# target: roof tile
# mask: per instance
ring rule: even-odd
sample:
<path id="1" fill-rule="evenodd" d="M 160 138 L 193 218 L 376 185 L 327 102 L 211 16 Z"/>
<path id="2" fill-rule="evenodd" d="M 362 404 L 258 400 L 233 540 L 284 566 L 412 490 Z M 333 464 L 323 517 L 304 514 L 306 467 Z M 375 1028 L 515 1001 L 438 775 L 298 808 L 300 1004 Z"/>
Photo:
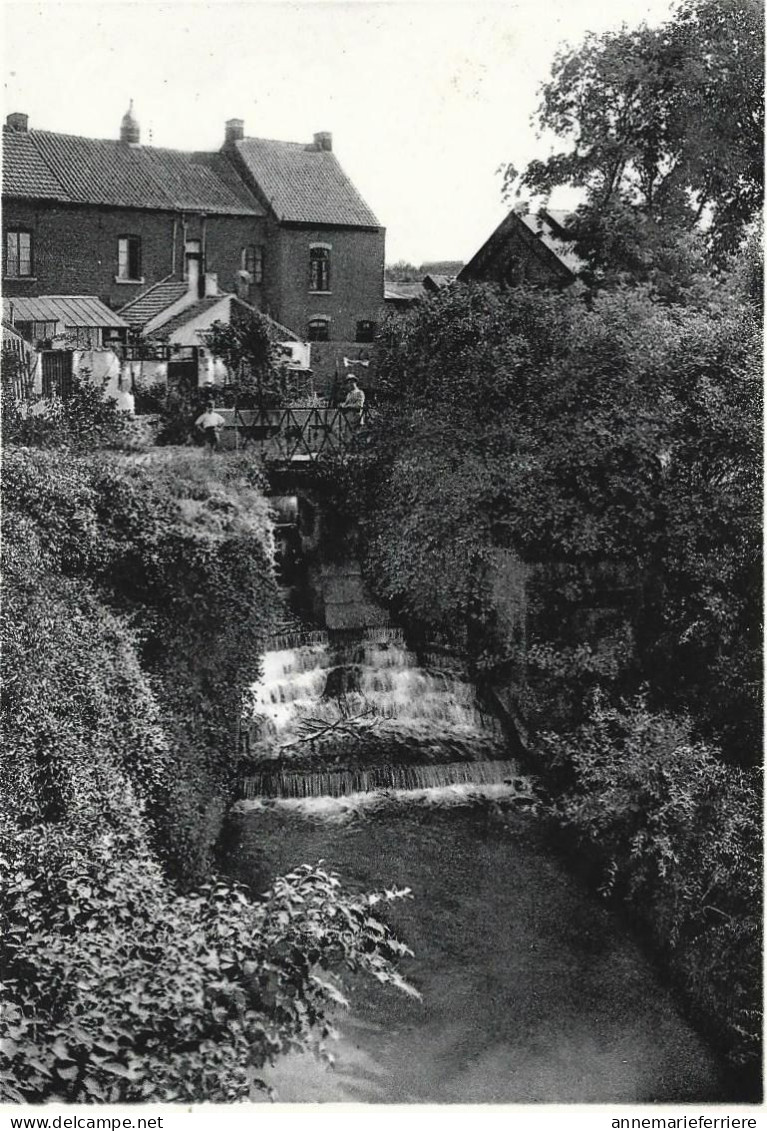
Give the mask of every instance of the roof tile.
<path id="1" fill-rule="evenodd" d="M 207 296 L 173 316 L 166 322 L 152 330 L 148 336 L 153 339 L 166 339 L 177 330 L 203 313 L 221 303 L 228 296 L 224 293 L 213 296 Z"/>
<path id="2" fill-rule="evenodd" d="M 38 151 L 30 134 L 3 128 L 3 194 L 13 197 L 43 199 L 68 200 L 66 192 L 48 167 Z"/>
<path id="3" fill-rule="evenodd" d="M 35 130 L 27 133 L 4 132 L 4 192 L 14 196 L 51 197 L 76 203 L 150 209 L 207 211 L 214 214 L 264 215 L 263 207 L 242 183 L 235 191 L 224 161 L 213 155 L 199 156 L 192 153 Z"/>
<path id="4" fill-rule="evenodd" d="M 375 216 L 346 175 L 332 152 L 298 143 L 248 138 L 236 142 L 236 148 L 248 170 L 280 221 L 376 228 L 380 226 Z"/>
<path id="5" fill-rule="evenodd" d="M 120 314 L 128 324 L 134 327 L 141 327 L 183 297 L 189 291 L 188 283 L 168 281 L 154 284 L 120 309 Z"/>

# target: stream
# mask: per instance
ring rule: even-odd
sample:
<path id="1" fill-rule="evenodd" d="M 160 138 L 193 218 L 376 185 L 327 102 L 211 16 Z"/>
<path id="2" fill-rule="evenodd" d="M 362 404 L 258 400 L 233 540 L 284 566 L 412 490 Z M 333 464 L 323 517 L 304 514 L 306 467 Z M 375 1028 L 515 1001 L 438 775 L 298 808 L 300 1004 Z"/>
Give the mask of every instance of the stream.
<path id="1" fill-rule="evenodd" d="M 420 667 L 394 630 L 378 630 L 340 649 L 322 639 L 267 654 L 264 678 L 254 690 L 251 764 L 234 817 L 229 871 L 258 891 L 300 863 L 321 860 L 354 890 L 399 886 L 412 888 L 413 898 L 387 908 L 387 918 L 415 953 L 400 968 L 422 995 L 420 1002 L 363 979 L 347 980 L 353 1006 L 337 1018 L 336 1064 L 331 1070 L 308 1055 L 288 1055 L 267 1075 L 282 1102 L 455 1103 L 720 1102 L 726 1098 L 720 1065 L 682 1015 L 655 968 L 622 923 L 573 874 L 547 843 L 537 816 L 535 783 L 511 758 L 499 723 L 480 708 L 464 672 L 435 657 L 421 657 Z"/>

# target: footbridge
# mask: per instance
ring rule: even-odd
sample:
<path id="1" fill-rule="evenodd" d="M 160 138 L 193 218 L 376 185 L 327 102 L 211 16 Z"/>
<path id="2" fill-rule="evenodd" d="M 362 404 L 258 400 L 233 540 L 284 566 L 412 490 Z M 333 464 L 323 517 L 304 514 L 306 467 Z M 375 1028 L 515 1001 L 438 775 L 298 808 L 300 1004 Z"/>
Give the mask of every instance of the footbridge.
<path id="1" fill-rule="evenodd" d="M 367 442 L 367 430 L 359 410 L 354 408 L 330 407 L 286 407 L 261 409 L 218 408 L 214 410 L 225 420 L 221 433 L 221 445 L 228 450 L 250 450 L 276 469 L 298 468 L 303 465 L 311 465 L 323 459 L 341 456 L 361 450 Z"/>

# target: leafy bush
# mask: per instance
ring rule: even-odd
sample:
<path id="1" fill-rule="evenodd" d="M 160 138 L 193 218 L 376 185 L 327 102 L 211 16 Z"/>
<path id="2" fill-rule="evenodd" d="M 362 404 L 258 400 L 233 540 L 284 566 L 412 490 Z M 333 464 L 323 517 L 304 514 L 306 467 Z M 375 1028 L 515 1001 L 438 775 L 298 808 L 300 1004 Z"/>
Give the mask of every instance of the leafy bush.
<path id="1" fill-rule="evenodd" d="M 58 1100 L 95 1102 L 239 1100 L 261 1085 L 258 1071 L 290 1048 L 322 1050 L 332 1031 L 331 1013 L 344 999 L 337 972 L 350 968 L 407 990 L 394 964 L 407 950 L 376 917 L 373 905 L 406 893 L 348 897 L 336 877 L 309 866 L 277 882 L 262 903 L 252 902 L 243 890 L 211 878 L 212 855 L 237 768 L 236 730 L 242 690 L 255 676 L 276 596 L 269 557 L 270 523 L 258 475 L 245 460 L 203 461 L 194 453 L 129 457 L 8 450 L 5 454 L 3 676 L 3 756 L 0 765 L 0 990 L 5 1015 L 0 1050 L 0 1101 Z"/>
<path id="2" fill-rule="evenodd" d="M 87 450 L 99 446 L 126 448 L 134 447 L 137 442 L 130 417 L 118 409 L 116 400 L 104 395 L 104 389 L 91 381 L 85 369 L 73 375 L 71 391 L 64 400 L 56 397 L 26 401 L 19 401 L 4 395 L 3 428 L 4 442 L 42 448 L 70 448 Z"/>
<path id="3" fill-rule="evenodd" d="M 176 896 L 137 834 L 43 826 L 2 837 L 1 859 L 9 879 L 1 891 L 0 919 L 5 1031 L 0 1047 L 0 1100 L 7 1102 L 71 1101 L 84 1102 L 230 1102 L 249 1098 L 253 1089 L 266 1087 L 258 1071 L 289 1049 L 311 1049 L 328 1057 L 326 1042 L 333 1034 L 331 1017 L 337 1006 L 347 1004 L 338 972 L 345 969 L 367 973 L 381 982 L 414 993 L 397 972 L 396 961 L 409 952 L 375 915 L 375 904 L 405 897 L 406 890 L 347 897 L 337 877 L 310 865 L 278 880 L 260 903 L 252 903 L 242 888 L 215 881 L 195 894 Z"/>
<path id="4" fill-rule="evenodd" d="M 392 397 L 384 418 L 372 428 L 364 502 L 369 582 L 407 623 L 446 633 L 453 642 L 475 650 L 482 669 L 504 668 L 508 644 L 496 633 L 497 607 L 487 583 L 495 550 L 510 550 L 531 567 L 535 584 L 528 594 L 528 642 L 565 653 L 581 645 L 604 652 L 615 629 L 589 613 L 619 589 L 633 633 L 633 656 L 620 645 L 614 653 L 618 691 L 627 695 L 649 680 L 655 707 L 691 712 L 697 726 L 735 761 L 753 765 L 759 746 L 761 563 L 761 332 L 753 304 L 730 290 L 731 301 L 704 310 L 658 305 L 646 289 L 548 295 L 531 290 L 465 286 L 437 295 L 406 320 L 388 322 L 380 342 L 379 371 L 383 389 Z M 608 565 L 619 583 L 605 584 L 598 571 Z"/>
<path id="5" fill-rule="evenodd" d="M 11 611 L 17 613 L 17 639 L 16 688 L 41 710 L 50 712 L 52 731 L 68 716 L 80 724 L 94 715 L 86 703 L 103 703 L 100 681 L 109 667 L 99 660 L 100 621 L 108 621 L 115 636 L 134 654 L 133 677 L 137 689 L 150 678 L 172 769 L 150 789 L 140 783 L 165 861 L 186 884 L 199 883 L 206 874 L 236 774 L 238 722 L 242 692 L 258 675 L 261 649 L 278 601 L 271 563 L 270 525 L 259 474 L 247 460 L 225 457 L 212 464 L 197 453 L 132 456 L 52 457 L 48 454 L 10 450 L 5 457 L 6 510 L 4 551 L 13 568 L 7 593 Z M 81 668 L 67 672 L 67 657 L 91 636 L 94 641 L 94 654 L 83 653 Z M 119 717 L 109 721 L 116 745 L 131 734 L 121 705 Z M 33 674 L 44 661 L 57 666 L 43 696 Z M 25 622 L 51 617 L 41 642 L 24 631 Z M 75 670 L 81 671 L 79 688 L 72 686 Z M 55 691 L 57 681 L 68 693 L 60 698 Z M 14 736 L 14 715 L 9 712 L 10 735 Z"/>
<path id="6" fill-rule="evenodd" d="M 733 1063 L 754 1067 L 760 1062 L 761 940 L 761 800 L 754 775 L 725 765 L 711 748 L 692 739 L 689 721 L 649 711 L 642 700 L 614 707 L 597 695 L 589 720 L 569 734 L 542 734 L 537 747 L 553 783 L 555 817 L 572 839 L 579 856 L 597 869 L 603 894 L 621 898 L 648 927 L 697 1015 L 724 1046 Z"/>

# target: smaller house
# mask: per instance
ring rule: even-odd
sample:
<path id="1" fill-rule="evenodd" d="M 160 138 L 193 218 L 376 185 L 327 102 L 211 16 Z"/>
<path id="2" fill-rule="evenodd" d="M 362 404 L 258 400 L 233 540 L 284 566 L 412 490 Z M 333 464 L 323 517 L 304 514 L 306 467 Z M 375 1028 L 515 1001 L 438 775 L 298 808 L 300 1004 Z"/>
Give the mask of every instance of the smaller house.
<path id="1" fill-rule="evenodd" d="M 536 214 L 512 210 L 457 276 L 459 282 L 486 282 L 510 286 L 526 283 L 546 287 L 566 287 L 575 281 L 585 265 L 577 255 L 568 232 L 568 212 L 541 209 Z"/>
<path id="2" fill-rule="evenodd" d="M 87 295 L 44 295 L 35 297 L 20 296 L 3 299 L 3 321 L 14 334 L 20 336 L 38 359 L 32 366 L 31 393 L 46 396 L 56 395 L 65 396 L 71 388 L 73 375 L 87 373 L 90 379 L 104 386 L 109 392 L 118 388 L 120 374 L 119 354 L 128 329 L 125 321 L 96 297 Z"/>
<path id="3" fill-rule="evenodd" d="M 408 310 L 416 303 L 428 297 L 453 284 L 456 277 L 442 274 L 426 273 L 421 280 L 394 281 L 386 280 L 385 285 L 384 298 L 387 311 L 400 312 Z"/>
<path id="4" fill-rule="evenodd" d="M 211 353 L 206 339 L 215 322 L 231 325 L 260 313 L 255 307 L 233 294 L 219 291 L 214 277 L 206 276 L 204 297 L 198 297 L 197 289 L 171 282 L 161 282 L 150 288 L 122 309 L 121 314 L 129 324 L 133 344 L 126 352 L 124 376 L 148 385 L 160 382 L 183 383 L 193 387 L 226 383 L 230 377 L 224 362 Z M 311 383 L 310 346 L 289 329 L 265 315 L 260 316 L 267 318 L 275 345 L 280 347 L 296 395 L 306 395 Z"/>

